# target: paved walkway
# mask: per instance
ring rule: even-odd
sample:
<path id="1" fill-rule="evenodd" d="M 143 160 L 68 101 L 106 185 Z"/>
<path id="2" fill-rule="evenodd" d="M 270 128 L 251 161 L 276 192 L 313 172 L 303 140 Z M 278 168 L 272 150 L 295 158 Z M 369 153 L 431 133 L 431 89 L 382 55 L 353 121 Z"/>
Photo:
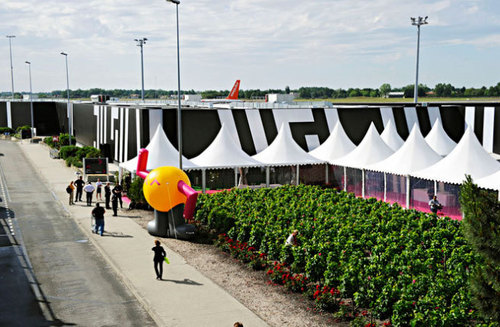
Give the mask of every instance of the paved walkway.
<path id="1" fill-rule="evenodd" d="M 91 208 L 80 202 L 72 206 L 68 206 L 68 196 L 65 190 L 70 181 L 76 179 L 75 170 L 65 166 L 64 161 L 51 159 L 45 145 L 28 143 L 26 140 L 18 143 L 26 156 L 40 173 L 41 178 L 45 179 L 54 196 L 60 200 L 62 204 L 93 243 L 115 269 L 117 274 L 136 296 L 159 326 L 233 326 L 234 321 L 240 321 L 246 326 L 268 326 L 265 322 L 222 289 L 191 266 L 178 254 L 166 247 L 170 265 L 164 264 L 164 281 L 156 281 L 153 266 L 153 254 L 151 250 L 155 238 L 135 222 L 123 216 L 112 217 L 109 209 L 105 217 L 105 233 L 103 237 L 92 233 L 90 229 L 90 216 Z"/>

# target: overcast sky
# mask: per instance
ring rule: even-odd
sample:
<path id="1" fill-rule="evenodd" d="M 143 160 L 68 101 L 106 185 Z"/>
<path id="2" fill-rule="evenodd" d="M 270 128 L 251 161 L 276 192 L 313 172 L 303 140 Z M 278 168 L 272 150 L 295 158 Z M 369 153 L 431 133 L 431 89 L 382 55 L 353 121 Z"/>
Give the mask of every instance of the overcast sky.
<path id="1" fill-rule="evenodd" d="M 410 17 L 427 16 L 429 24 L 421 27 L 420 68 L 419 81 L 431 87 L 440 82 L 448 82 L 455 86 L 477 87 L 496 85 L 500 80 L 500 1 L 495 0 L 241 0 L 181 0 L 179 7 L 181 72 L 181 89 L 220 90 L 230 89 L 236 79 L 241 79 L 241 89 L 296 88 L 303 86 L 323 86 L 332 88 L 367 87 L 377 88 L 385 82 L 396 88 L 414 83 L 415 71 L 417 28 L 410 23 Z M 144 48 L 145 88 L 177 89 L 175 5 L 164 0 L 0 0 L 0 29 L 4 35 L 15 35 L 12 44 L 15 91 L 29 90 L 27 60 L 32 62 L 33 88 L 35 92 L 66 89 L 65 63 L 61 51 L 68 52 L 70 89 L 107 88 L 140 89 L 140 48 L 135 45 L 134 38 L 147 37 L 148 41 Z M 3 36 L 0 46 L 0 91 L 11 91 L 9 41 Z"/>

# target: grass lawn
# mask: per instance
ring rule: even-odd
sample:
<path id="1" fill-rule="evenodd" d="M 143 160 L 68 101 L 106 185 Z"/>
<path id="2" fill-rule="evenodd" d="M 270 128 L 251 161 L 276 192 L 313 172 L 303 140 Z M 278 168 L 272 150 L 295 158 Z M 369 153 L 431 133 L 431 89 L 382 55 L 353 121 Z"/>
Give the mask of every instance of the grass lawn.
<path id="1" fill-rule="evenodd" d="M 380 97 L 376 98 L 372 97 L 349 97 L 351 98 L 331 99 L 297 99 L 294 101 L 300 102 L 323 101 L 327 101 L 333 103 L 413 103 L 413 98 L 384 98 Z M 469 102 L 473 103 L 478 102 L 500 102 L 500 97 L 478 97 L 464 98 L 452 97 L 448 98 L 444 97 L 419 97 L 419 103 L 449 102 Z"/>

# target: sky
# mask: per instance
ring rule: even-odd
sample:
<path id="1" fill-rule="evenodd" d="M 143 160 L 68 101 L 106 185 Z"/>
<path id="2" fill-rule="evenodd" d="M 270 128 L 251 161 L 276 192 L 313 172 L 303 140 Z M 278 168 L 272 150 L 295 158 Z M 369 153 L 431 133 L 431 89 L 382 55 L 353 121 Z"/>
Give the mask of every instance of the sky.
<path id="1" fill-rule="evenodd" d="M 229 90 L 237 79 L 241 79 L 241 89 L 298 88 L 304 86 L 338 88 L 363 87 L 378 88 L 385 82 L 396 88 L 415 83 L 417 28 L 411 25 L 410 17 L 428 16 L 428 25 L 421 26 L 419 82 L 433 88 L 438 83 L 450 83 L 455 86 L 476 87 L 496 85 L 500 80 L 500 0 L 316 0 L 308 1 L 286 0 L 181 0 L 179 8 L 181 90 Z M 141 89 L 140 49 L 133 39 L 145 37 L 149 39 L 144 46 L 144 69 L 145 89 L 177 90 L 176 5 L 163 0 L 0 0 L 0 30 L 4 36 L 0 43 L 0 91 L 11 91 L 11 78 L 9 40 L 5 35 L 13 35 L 12 50 L 15 92 L 29 91 L 29 76 L 26 61 L 31 61 L 33 92 L 39 92 L 66 89 L 66 66 L 61 51 L 68 53 L 69 79 L 70 88 Z"/>

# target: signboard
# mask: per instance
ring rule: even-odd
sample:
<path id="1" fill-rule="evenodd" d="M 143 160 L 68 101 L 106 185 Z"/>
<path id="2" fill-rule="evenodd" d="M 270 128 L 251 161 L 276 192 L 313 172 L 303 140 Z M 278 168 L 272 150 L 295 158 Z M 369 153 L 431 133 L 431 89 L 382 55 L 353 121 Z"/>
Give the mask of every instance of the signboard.
<path id="1" fill-rule="evenodd" d="M 83 158 L 84 173 L 85 175 L 98 174 L 107 174 L 108 172 L 108 163 L 107 158 Z"/>
<path id="2" fill-rule="evenodd" d="M 59 136 L 52 136 L 52 140 L 54 143 L 58 143 L 59 141 Z"/>

